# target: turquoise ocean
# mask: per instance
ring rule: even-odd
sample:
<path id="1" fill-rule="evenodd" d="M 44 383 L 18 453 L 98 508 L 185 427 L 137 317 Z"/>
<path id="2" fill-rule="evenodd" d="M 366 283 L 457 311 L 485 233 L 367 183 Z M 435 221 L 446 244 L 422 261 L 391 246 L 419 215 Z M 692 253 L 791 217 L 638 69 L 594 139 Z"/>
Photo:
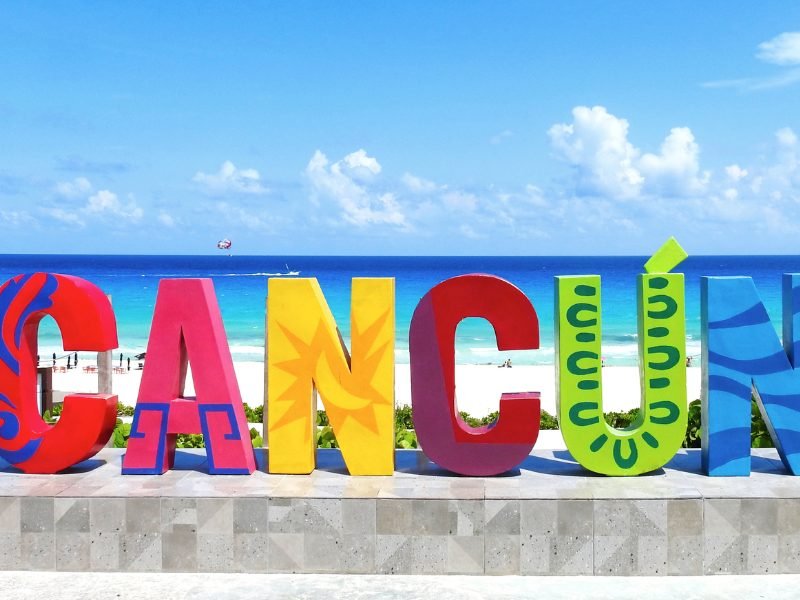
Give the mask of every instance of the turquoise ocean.
<path id="1" fill-rule="evenodd" d="M 116 352 L 128 356 L 145 351 L 160 278 L 210 277 L 214 284 L 234 360 L 263 361 L 266 279 L 296 270 L 300 276 L 317 278 L 345 339 L 349 341 L 349 312 L 351 277 L 393 277 L 396 281 L 396 362 L 408 363 L 408 328 L 416 304 L 431 287 L 452 276 L 470 273 L 487 273 L 500 276 L 522 289 L 533 303 L 540 321 L 541 348 L 529 351 L 504 353 L 496 352 L 492 327 L 481 319 L 466 319 L 458 328 L 456 346 L 457 362 L 465 364 L 498 363 L 510 357 L 515 364 L 552 364 L 554 358 L 553 335 L 554 275 L 598 274 L 602 276 L 603 322 L 603 354 L 608 365 L 635 365 L 637 358 L 636 279 L 648 257 L 388 257 L 242 256 L 221 254 L 210 256 L 0 255 L 0 279 L 4 281 L 18 274 L 40 271 L 77 275 L 91 281 L 111 296 L 117 319 L 120 347 Z M 752 276 L 776 328 L 780 329 L 782 273 L 800 272 L 800 256 L 691 256 L 675 270 L 686 274 L 687 306 L 687 353 L 697 356 L 700 351 L 700 276 Z M 60 336 L 54 323 L 48 317 L 40 327 L 40 355 L 62 354 Z"/>

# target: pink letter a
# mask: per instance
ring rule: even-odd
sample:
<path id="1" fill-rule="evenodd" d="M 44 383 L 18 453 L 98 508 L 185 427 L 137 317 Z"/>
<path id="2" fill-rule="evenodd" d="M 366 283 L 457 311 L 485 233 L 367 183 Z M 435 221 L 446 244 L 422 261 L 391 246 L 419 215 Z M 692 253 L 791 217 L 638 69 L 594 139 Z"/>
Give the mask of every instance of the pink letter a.
<path id="1" fill-rule="evenodd" d="M 146 361 L 127 449 L 122 466 L 122 474 L 160 474 L 173 467 L 177 433 L 202 433 L 205 439 L 210 474 L 250 474 L 257 468 L 239 389 L 211 279 L 165 279 L 160 282 L 147 351 Z M 189 359 L 193 366 L 192 374 L 197 398 L 183 397 L 185 381 Z"/>

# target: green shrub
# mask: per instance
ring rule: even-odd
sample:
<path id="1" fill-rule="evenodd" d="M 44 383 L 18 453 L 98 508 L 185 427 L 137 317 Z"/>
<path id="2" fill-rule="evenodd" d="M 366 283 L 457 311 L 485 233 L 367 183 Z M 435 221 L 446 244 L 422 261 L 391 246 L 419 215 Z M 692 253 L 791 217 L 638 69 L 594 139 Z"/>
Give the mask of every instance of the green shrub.
<path id="1" fill-rule="evenodd" d="M 263 437 L 259 434 L 257 429 L 253 427 L 249 431 L 251 442 L 254 448 L 259 448 L 263 447 Z"/>
<path id="2" fill-rule="evenodd" d="M 205 446 L 204 440 L 202 434 L 177 434 L 176 447 L 185 449 L 190 448 L 204 448 Z"/>
<path id="3" fill-rule="evenodd" d="M 394 419 L 395 425 L 395 430 L 399 431 L 403 429 L 414 429 L 414 425 L 412 415 L 411 406 L 405 405 L 397 408 L 396 407 Z"/>
<path id="4" fill-rule="evenodd" d="M 258 406 L 252 409 L 247 403 L 243 403 L 244 410 L 248 423 L 263 423 L 263 405 Z"/>
<path id="5" fill-rule="evenodd" d="M 338 448 L 339 446 L 332 428 L 328 425 L 327 425 L 317 429 L 316 440 L 316 446 L 319 448 Z"/>
<path id="6" fill-rule="evenodd" d="M 554 430 L 559 429 L 557 418 L 542 409 L 540 417 L 540 430 Z"/>
<path id="7" fill-rule="evenodd" d="M 463 421 L 472 427 L 479 427 L 493 424 L 499 417 L 499 411 L 495 411 L 483 417 L 479 418 L 473 417 L 464 411 L 460 411 L 459 414 Z"/>
<path id="8" fill-rule="evenodd" d="M 757 403 L 753 397 L 751 400 L 751 447 L 756 448 L 773 448 L 774 444 L 762 416 Z"/>
<path id="9" fill-rule="evenodd" d="M 700 448 L 701 444 L 701 429 L 700 425 L 701 415 L 701 407 L 700 400 L 693 400 L 688 407 L 688 420 L 686 434 L 682 446 L 684 448 Z"/>
<path id="10" fill-rule="evenodd" d="M 631 426 L 636 420 L 640 413 L 639 407 L 626 412 L 613 412 L 605 413 L 604 416 L 607 423 L 612 427 L 619 429 L 625 429 Z"/>
<path id="11" fill-rule="evenodd" d="M 117 410 L 117 415 L 120 416 L 132 417 L 135 411 L 135 407 L 126 405 L 122 403 L 118 403 Z"/>
<path id="12" fill-rule="evenodd" d="M 395 447 L 401 449 L 411 449 L 419 447 L 413 424 L 413 418 L 411 407 L 405 406 L 397 409 L 395 416 Z M 755 448 L 770 448 L 774 445 L 755 399 L 751 399 L 751 445 Z M 688 407 L 688 424 L 682 448 L 699 448 L 701 444 L 701 407 L 700 400 L 693 400 Z M 316 446 L 322 448 L 339 448 L 338 443 L 325 411 L 317 411 L 317 423 Z M 626 412 L 611 412 L 605 414 L 605 420 L 610 426 L 620 429 L 630 427 L 636 420 L 641 410 L 637 408 Z M 131 423 L 123 423 L 118 417 L 112 437 L 114 448 L 125 448 L 130 435 Z M 203 436 L 199 434 L 180 434 L 177 438 L 177 448 L 205 448 Z M 462 411 L 459 416 L 472 427 L 478 427 L 490 424 L 496 421 L 500 413 L 496 411 L 482 418 L 476 418 Z M 540 430 L 549 430 L 558 429 L 557 418 L 545 411 L 541 411 Z M 245 404 L 245 411 L 249 422 L 261 422 L 263 415 L 263 407 L 250 408 Z M 55 422 L 54 417 L 61 414 L 63 404 L 55 404 L 52 412 L 45 412 L 42 419 L 51 424 Z M 256 428 L 250 428 L 250 437 L 254 447 L 263 447 L 263 439 Z M 118 415 L 132 416 L 134 408 L 121 404 L 118 407 Z"/>
<path id="13" fill-rule="evenodd" d="M 119 417 L 116 421 L 116 425 L 112 435 L 113 445 L 116 448 L 126 448 L 131 429 L 131 423 L 123 423 Z"/>
<path id="14" fill-rule="evenodd" d="M 414 431 L 406 429 L 401 429 L 396 432 L 395 447 L 399 449 L 413 449 L 418 448 L 418 444 L 416 434 Z"/>

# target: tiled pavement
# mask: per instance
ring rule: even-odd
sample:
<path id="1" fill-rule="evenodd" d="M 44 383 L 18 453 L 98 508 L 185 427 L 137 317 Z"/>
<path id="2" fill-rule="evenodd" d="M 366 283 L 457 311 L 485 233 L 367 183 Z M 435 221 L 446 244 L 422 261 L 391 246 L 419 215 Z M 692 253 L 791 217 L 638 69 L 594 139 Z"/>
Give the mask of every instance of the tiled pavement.
<path id="1" fill-rule="evenodd" d="M 258 452 L 262 470 L 250 476 L 211 476 L 206 473 L 203 451 L 179 452 L 179 467 L 161 476 L 121 476 L 121 450 L 104 449 L 96 458 L 60 475 L 26 475 L 0 468 L 0 567 L 7 570 L 223 572 L 261 572 L 582 575 L 686 575 L 720 573 L 800 573 L 800 480 L 787 474 L 773 450 L 756 450 L 750 478 L 709 478 L 700 473 L 698 451 L 681 452 L 664 470 L 638 478 L 604 478 L 586 473 L 564 451 L 535 451 L 517 470 L 498 478 L 458 478 L 439 469 L 417 451 L 398 451 L 394 477 L 348 477 L 338 451 L 320 451 L 317 470 L 309 476 L 269 475 L 263 471 L 263 452 Z"/>

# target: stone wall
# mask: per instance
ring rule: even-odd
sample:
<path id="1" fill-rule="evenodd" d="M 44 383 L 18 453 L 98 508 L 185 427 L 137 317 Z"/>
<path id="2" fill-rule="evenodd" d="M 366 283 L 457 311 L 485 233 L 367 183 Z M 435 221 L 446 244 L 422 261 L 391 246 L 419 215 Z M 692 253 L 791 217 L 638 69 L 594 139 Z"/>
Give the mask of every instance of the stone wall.
<path id="1" fill-rule="evenodd" d="M 121 450 L 104 449 L 99 457 L 66 474 L 34 477 L 0 469 L 0 565 L 1 569 L 164 571 L 325 572 L 346 573 L 687 575 L 721 573 L 800 573 L 800 482 L 783 471 L 774 451 L 759 451 L 751 478 L 711 479 L 697 472 L 697 452 L 681 453 L 673 466 L 646 478 L 620 479 L 593 477 L 558 453 L 537 452 L 518 472 L 492 479 L 452 477 L 428 463 L 419 451 L 398 454 L 398 471 L 395 477 L 354 478 L 345 474 L 337 451 L 322 453 L 319 470 L 308 476 L 279 476 L 259 472 L 251 476 L 211 476 L 203 473 L 203 452 L 183 453 L 181 468 L 160 476 L 122 476 L 119 472 Z"/>

